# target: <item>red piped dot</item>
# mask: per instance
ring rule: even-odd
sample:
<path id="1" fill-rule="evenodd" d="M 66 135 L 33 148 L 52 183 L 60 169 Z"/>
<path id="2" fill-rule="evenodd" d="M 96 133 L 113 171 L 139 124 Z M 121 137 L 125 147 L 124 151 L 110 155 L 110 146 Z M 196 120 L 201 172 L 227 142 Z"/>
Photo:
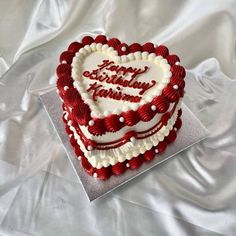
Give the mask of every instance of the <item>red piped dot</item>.
<path id="1" fill-rule="evenodd" d="M 59 65 L 58 66 L 56 72 L 58 77 L 66 76 L 70 76 L 71 74 L 71 66 L 67 64 L 61 64 Z"/>
<path id="2" fill-rule="evenodd" d="M 92 166 L 88 161 L 87 158 L 86 159 L 83 155 L 81 159 L 81 164 L 82 166 L 90 176 L 92 176 L 94 172 L 94 168 Z"/>
<path id="3" fill-rule="evenodd" d="M 111 167 L 113 174 L 118 175 L 119 175 L 125 172 L 126 168 L 125 162 L 119 162 L 117 163 Z"/>
<path id="4" fill-rule="evenodd" d="M 145 52 L 145 51 L 149 53 L 153 53 L 155 50 L 154 44 L 150 42 L 146 43 L 142 46 L 143 51 Z"/>
<path id="5" fill-rule="evenodd" d="M 146 151 L 143 156 L 146 161 L 150 161 L 154 159 L 155 155 L 155 152 L 153 148 L 151 149 Z"/>
<path id="6" fill-rule="evenodd" d="M 176 55 L 169 55 L 167 56 L 166 57 L 166 58 L 168 62 L 170 65 L 174 65 L 176 62 L 180 62 L 180 60 L 178 56 Z"/>
<path id="7" fill-rule="evenodd" d="M 175 141 L 177 136 L 177 134 L 175 130 L 171 130 L 169 134 L 166 138 L 166 141 L 169 143 L 171 143 Z"/>
<path id="8" fill-rule="evenodd" d="M 163 45 L 159 45 L 161 46 L 156 47 L 155 52 L 157 56 L 159 55 L 160 56 L 165 57 L 169 55 L 169 51 L 167 47 Z"/>
<path id="9" fill-rule="evenodd" d="M 143 163 L 143 159 L 142 155 L 138 155 L 140 156 L 135 157 L 128 161 L 129 165 L 130 165 L 130 169 L 135 169 L 139 168 L 142 164 Z"/>
<path id="10" fill-rule="evenodd" d="M 70 51 L 74 54 L 80 50 L 83 46 L 81 43 L 77 42 L 74 42 L 70 44 L 68 48 L 68 51 Z"/>
<path id="11" fill-rule="evenodd" d="M 113 47 L 115 49 L 117 49 L 115 48 L 121 44 L 120 40 L 116 38 L 111 38 L 113 39 L 108 40 L 107 45 L 108 43 L 109 47 Z"/>
<path id="12" fill-rule="evenodd" d="M 76 145 L 77 145 L 77 143 L 76 139 L 72 136 L 70 138 L 70 142 L 73 147 Z"/>
<path id="13" fill-rule="evenodd" d="M 84 38 L 83 36 L 82 43 L 84 45 L 89 45 L 93 43 L 94 41 L 94 39 L 90 36 L 85 36 Z"/>
<path id="14" fill-rule="evenodd" d="M 78 145 L 74 148 L 74 151 L 77 157 L 78 156 L 83 156 L 84 155 L 82 151 L 81 150 Z"/>
<path id="15" fill-rule="evenodd" d="M 96 171 L 97 175 L 97 179 L 98 178 L 102 180 L 106 180 L 109 179 L 112 174 L 111 169 L 110 167 L 104 167 L 100 169 L 97 169 Z"/>
<path id="16" fill-rule="evenodd" d="M 156 147 L 158 151 L 158 154 L 163 153 L 166 149 L 167 145 L 168 144 L 164 141 L 161 142 L 160 141 Z"/>
<path id="17" fill-rule="evenodd" d="M 178 112 L 178 117 L 181 117 L 182 113 L 182 109 L 179 109 Z"/>
<path id="18" fill-rule="evenodd" d="M 180 129 L 182 125 L 182 120 L 179 118 L 178 118 L 175 123 L 174 127 L 178 129 Z"/>
<path id="19" fill-rule="evenodd" d="M 139 51 L 142 52 L 142 46 L 141 45 L 137 43 L 134 43 L 129 46 L 129 51 L 132 53 Z"/>
<path id="20" fill-rule="evenodd" d="M 60 61 L 61 63 L 65 61 L 67 64 L 71 64 L 72 62 L 73 56 L 74 58 L 74 53 L 70 51 L 64 51 L 60 56 Z"/>
<path id="21" fill-rule="evenodd" d="M 96 35 L 95 42 L 96 43 L 106 44 L 107 43 L 107 39 L 105 35 L 98 35 L 97 37 Z"/>

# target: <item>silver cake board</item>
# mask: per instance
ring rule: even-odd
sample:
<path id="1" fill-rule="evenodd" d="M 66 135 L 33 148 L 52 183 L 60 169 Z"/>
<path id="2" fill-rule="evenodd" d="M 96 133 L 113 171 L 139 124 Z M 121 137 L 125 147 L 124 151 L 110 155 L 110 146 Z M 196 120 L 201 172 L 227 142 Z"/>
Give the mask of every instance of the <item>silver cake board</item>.
<path id="1" fill-rule="evenodd" d="M 62 120 L 62 104 L 56 91 L 54 90 L 41 95 L 40 94 L 40 98 L 49 116 L 52 123 L 56 130 L 58 135 L 64 146 L 65 150 L 72 165 L 77 175 L 80 180 L 89 200 L 92 201 L 102 196 L 119 187 L 141 174 L 163 162 L 169 159 L 178 153 L 186 149 L 192 145 L 202 140 L 207 137 L 208 133 L 206 129 L 202 124 L 196 117 L 186 106 L 187 105 L 182 104 L 182 126 L 178 133 L 176 141 L 168 146 L 165 152 L 156 156 L 151 162 L 147 162 L 143 163 L 139 169 L 135 170 L 126 170 L 124 174 L 117 176 L 111 176 L 111 178 L 105 181 L 100 180 L 90 176 L 87 174 L 81 165 L 78 159 L 77 160 L 72 147 L 69 141 L 69 137 L 65 130 L 65 125 Z"/>

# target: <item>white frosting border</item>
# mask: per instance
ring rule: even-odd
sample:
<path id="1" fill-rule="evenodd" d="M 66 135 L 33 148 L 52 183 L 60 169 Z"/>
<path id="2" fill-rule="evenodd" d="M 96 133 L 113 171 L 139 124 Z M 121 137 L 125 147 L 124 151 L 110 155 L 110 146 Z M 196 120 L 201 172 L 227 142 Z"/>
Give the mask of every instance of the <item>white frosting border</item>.
<path id="1" fill-rule="evenodd" d="M 165 137 L 169 135 L 169 133 L 173 128 L 178 116 L 178 112 L 181 107 L 181 102 L 179 102 L 174 113 L 168 121 L 166 126 L 164 126 L 156 133 L 149 137 L 143 139 L 137 140 L 134 142 L 128 142 L 119 148 L 106 150 L 98 150 L 88 151 L 84 146 L 75 128 L 71 125 L 69 119 L 67 124 L 72 132 L 74 137 L 77 141 L 78 144 L 91 165 L 95 168 L 99 169 L 103 167 L 107 167 L 110 165 L 114 165 L 119 162 L 124 162 L 125 160 L 129 160 L 141 154 L 145 153 L 145 151 L 149 150 L 154 146 L 158 145 L 159 142 L 163 141 Z M 67 117 L 64 118 L 67 119 Z"/>
<path id="2" fill-rule="evenodd" d="M 80 66 L 77 65 L 82 64 L 85 57 L 94 52 L 102 52 L 109 56 L 113 58 L 116 63 L 125 63 L 130 61 L 139 60 L 145 60 L 150 61 L 162 67 L 164 75 L 161 81 L 156 89 L 156 93 L 145 97 L 142 103 L 143 104 L 151 102 L 154 97 L 161 95 L 162 91 L 166 86 L 169 82 L 172 75 L 170 70 L 171 66 L 169 65 L 167 60 L 161 56 L 156 56 L 156 53 L 140 52 L 130 53 L 127 55 L 118 56 L 118 52 L 112 47 L 110 47 L 106 44 L 96 43 L 92 43 L 91 45 L 87 45 L 79 50 L 75 55 L 71 64 L 72 68 L 71 76 L 74 81 L 73 85 L 79 92 L 82 98 L 86 104 L 88 104 L 91 110 L 91 117 L 103 118 L 111 114 L 115 114 L 119 115 L 122 111 L 125 112 L 129 110 L 133 110 L 136 111 L 140 105 L 140 104 L 136 104 L 132 103 L 127 105 L 124 105 L 121 110 L 116 109 L 113 111 L 108 111 L 100 112 L 97 108 L 90 96 L 84 89 L 80 79 L 81 75 Z"/>

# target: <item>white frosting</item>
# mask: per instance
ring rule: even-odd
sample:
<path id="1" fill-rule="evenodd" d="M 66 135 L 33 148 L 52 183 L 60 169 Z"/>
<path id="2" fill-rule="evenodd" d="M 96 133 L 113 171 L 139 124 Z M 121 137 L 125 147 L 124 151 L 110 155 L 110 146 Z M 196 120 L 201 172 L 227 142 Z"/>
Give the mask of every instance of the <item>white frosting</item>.
<path id="1" fill-rule="evenodd" d="M 74 137 L 77 141 L 82 151 L 84 152 L 85 156 L 93 167 L 99 169 L 103 167 L 107 167 L 110 165 L 114 165 L 119 162 L 124 162 L 125 160 L 129 160 L 137 156 L 141 153 L 142 155 L 146 150 L 150 150 L 154 146 L 155 146 L 166 137 L 173 128 L 174 123 L 175 124 L 178 115 L 178 111 L 180 108 L 181 104 L 180 102 L 177 106 L 175 111 L 171 117 L 168 121 L 166 126 L 162 126 L 162 127 L 159 131 L 155 133 L 155 129 L 159 129 L 158 125 L 154 130 L 150 131 L 151 136 L 147 137 L 148 138 L 134 140 L 125 144 L 118 148 L 105 150 L 94 150 L 88 151 L 84 146 L 75 128 L 71 126 L 69 120 L 68 123 L 70 130 L 74 133 Z"/>
<path id="2" fill-rule="evenodd" d="M 155 53 L 139 52 L 131 53 L 127 55 L 119 56 L 118 55 L 117 51 L 107 45 L 92 43 L 91 45 L 87 45 L 76 53 L 72 63 L 72 77 L 74 81 L 74 85 L 80 93 L 83 99 L 90 107 L 92 117 L 96 117 L 103 118 L 110 114 L 119 114 L 123 111 L 133 110 L 137 110 L 140 105 L 150 102 L 156 96 L 160 95 L 163 89 L 169 82 L 171 76 L 170 67 L 166 59 L 161 56 L 156 56 Z M 140 90 L 128 87 L 122 87 L 117 85 L 100 82 L 96 80 L 91 80 L 82 75 L 82 72 L 87 71 L 92 71 L 97 68 L 98 64 L 102 64 L 103 60 L 107 60 L 114 61 L 117 65 L 142 69 L 146 66 L 150 68 L 144 73 L 139 75 L 137 81 L 149 83 L 153 80 L 155 80 L 156 84 L 145 92 L 143 95 L 139 95 Z M 122 93 L 142 97 L 140 103 L 136 103 L 120 100 L 116 100 L 109 98 L 104 98 L 98 97 L 96 102 L 92 99 L 91 95 L 86 91 L 90 85 L 95 82 L 102 85 L 103 85 L 106 90 L 110 88 L 116 90 L 119 86 Z M 107 71 L 105 72 L 110 76 L 115 73 Z M 128 74 L 123 77 L 124 79 L 130 75 Z"/>

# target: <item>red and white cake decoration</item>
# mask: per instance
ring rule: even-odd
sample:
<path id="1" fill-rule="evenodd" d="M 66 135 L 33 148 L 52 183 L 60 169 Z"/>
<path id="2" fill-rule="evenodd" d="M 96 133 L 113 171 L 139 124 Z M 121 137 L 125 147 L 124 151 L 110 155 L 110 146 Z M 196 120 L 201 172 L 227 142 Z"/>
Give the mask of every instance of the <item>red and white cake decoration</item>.
<path id="1" fill-rule="evenodd" d="M 181 100 L 184 95 L 185 81 L 184 83 L 185 70 L 180 64 L 179 56 L 170 55 L 168 48 L 163 45 L 156 46 L 152 43 L 148 42 L 142 45 L 135 43 L 128 45 L 115 38 L 109 39 L 103 35 L 99 35 L 94 38 L 86 35 L 80 42 L 72 42 L 66 51 L 60 55 L 60 63 L 57 68 L 57 83 L 58 93 L 63 103 L 63 119 L 71 144 L 74 148 L 76 156 L 89 175 L 104 180 L 108 179 L 111 175 L 118 175 L 123 173 L 128 169 L 138 169 L 143 162 L 152 160 L 157 155 L 164 152 L 168 144 L 176 140 L 177 130 L 181 128 Z"/>

